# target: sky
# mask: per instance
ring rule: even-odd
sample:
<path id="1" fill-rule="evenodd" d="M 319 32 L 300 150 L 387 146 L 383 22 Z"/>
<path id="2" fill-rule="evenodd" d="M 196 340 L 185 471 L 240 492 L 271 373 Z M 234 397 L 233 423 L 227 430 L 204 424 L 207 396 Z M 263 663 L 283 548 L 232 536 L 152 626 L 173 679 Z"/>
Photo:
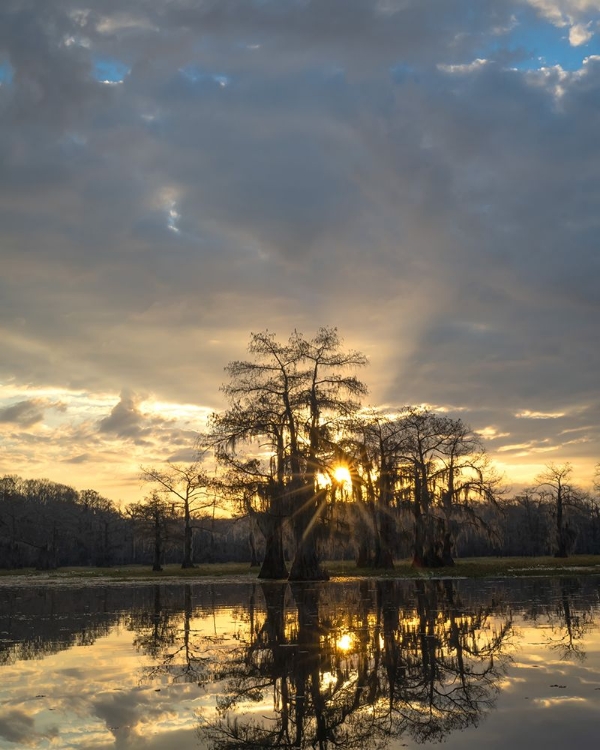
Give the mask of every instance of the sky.
<path id="1" fill-rule="evenodd" d="M 577 483 L 588 486 L 600 456 L 600 255 L 600 0 L 267 0 L 2 0 L 0 15 L 0 472 L 51 479 L 129 502 L 144 497 L 138 467 L 192 458 L 195 434 L 210 413 L 226 406 L 221 390 L 228 361 L 244 358 L 251 332 L 269 330 L 285 339 L 295 329 L 310 337 L 320 326 L 336 326 L 346 346 L 366 353 L 370 364 L 360 375 L 370 388 L 364 405 L 392 407 L 422 403 L 462 419 L 481 434 L 498 468 L 515 488 L 528 483 L 549 463 L 572 462 Z"/>

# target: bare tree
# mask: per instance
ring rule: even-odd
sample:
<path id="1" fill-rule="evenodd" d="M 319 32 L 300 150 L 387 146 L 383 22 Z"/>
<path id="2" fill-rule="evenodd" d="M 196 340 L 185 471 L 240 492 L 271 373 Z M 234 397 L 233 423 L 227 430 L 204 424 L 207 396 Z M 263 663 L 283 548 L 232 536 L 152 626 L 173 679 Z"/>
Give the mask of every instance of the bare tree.
<path id="1" fill-rule="evenodd" d="M 163 549 L 168 536 L 168 530 L 169 522 L 174 520 L 173 508 L 169 504 L 164 495 L 155 490 L 141 502 L 128 506 L 127 513 L 134 522 L 140 523 L 151 537 L 153 546 L 153 571 L 162 572 Z"/>
<path id="2" fill-rule="evenodd" d="M 297 419 L 304 432 L 304 446 L 299 443 L 299 466 L 304 461 L 303 471 L 294 482 L 295 486 L 292 494 L 293 510 L 293 524 L 296 543 L 296 553 L 290 573 L 290 580 L 301 580 L 325 577 L 319 563 L 316 541 L 315 525 L 325 508 L 325 491 L 319 487 L 319 477 L 337 457 L 336 441 L 345 420 L 355 414 L 361 404 L 356 400 L 367 393 L 366 385 L 346 371 L 367 365 L 366 357 L 357 351 L 341 351 L 341 342 L 336 329 L 320 328 L 313 340 L 307 341 L 295 334 L 295 343 L 301 353 L 304 369 L 299 412 Z"/>
<path id="3" fill-rule="evenodd" d="M 552 463 L 546 466 L 546 470 L 536 477 L 536 490 L 545 500 L 553 505 L 556 525 L 556 547 L 555 558 L 567 558 L 572 538 L 571 528 L 565 518 L 565 513 L 567 506 L 574 506 L 577 502 L 577 491 L 570 482 L 573 471 L 570 463 L 558 465 Z"/>
<path id="4" fill-rule="evenodd" d="M 404 429 L 400 421 L 372 409 L 353 420 L 351 427 L 352 437 L 342 443 L 344 450 L 344 462 L 349 468 L 354 500 L 361 519 L 361 536 L 357 565 L 362 566 L 366 565 L 384 569 L 393 569 L 398 508 L 397 495 L 401 449 L 403 443 Z M 372 538 L 372 550 L 368 539 Z"/>
<path id="5" fill-rule="evenodd" d="M 226 369 L 231 381 L 222 388 L 230 402 L 230 408 L 213 419 L 215 438 L 220 445 L 219 456 L 238 488 L 249 510 L 256 510 L 256 519 L 266 538 L 266 554 L 259 576 L 265 578 L 286 577 L 282 538 L 284 521 L 290 517 L 294 535 L 296 550 L 290 576 L 297 580 L 326 578 L 326 574 L 320 566 L 317 545 L 317 532 L 323 516 L 327 493 L 320 481 L 336 454 L 335 443 L 343 420 L 358 409 L 356 398 L 366 393 L 366 387 L 348 370 L 366 364 L 366 358 L 358 352 L 342 350 L 336 329 L 321 328 L 311 340 L 295 331 L 284 344 L 268 331 L 252 335 L 249 347 L 251 360 L 231 362 Z"/>
<path id="6" fill-rule="evenodd" d="M 187 465 L 171 463 L 167 463 L 167 468 L 147 467 L 141 467 L 143 480 L 152 484 L 165 501 L 183 514 L 184 526 L 184 537 L 182 569 L 194 567 L 193 556 L 193 518 L 203 510 L 213 506 L 216 501 L 215 495 L 209 491 L 211 484 L 211 479 L 199 460 Z"/>
<path id="7" fill-rule="evenodd" d="M 453 564 L 454 530 L 458 523 L 484 526 L 490 534 L 491 530 L 478 509 L 482 501 L 494 501 L 500 480 L 492 470 L 479 439 L 471 429 L 460 420 L 437 414 L 426 409 L 410 407 L 398 416 L 399 426 L 394 459 L 396 463 L 395 471 L 396 491 L 408 506 L 413 517 L 414 531 L 413 565 L 434 567 Z"/>

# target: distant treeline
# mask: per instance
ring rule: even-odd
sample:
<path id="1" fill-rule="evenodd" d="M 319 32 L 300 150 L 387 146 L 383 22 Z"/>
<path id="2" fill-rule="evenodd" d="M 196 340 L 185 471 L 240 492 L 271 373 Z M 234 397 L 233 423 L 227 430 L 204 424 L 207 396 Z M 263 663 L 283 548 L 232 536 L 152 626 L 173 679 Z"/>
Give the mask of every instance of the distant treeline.
<path id="1" fill-rule="evenodd" d="M 93 490 L 78 491 L 69 486 L 44 479 L 23 479 L 11 474 L 0 479 L 0 568 L 35 567 L 39 569 L 49 569 L 64 566 L 106 566 L 130 564 L 152 564 L 154 551 L 153 533 L 145 519 L 126 507 L 122 508 Z M 198 517 L 193 521 L 195 562 L 250 561 L 247 520 Z M 163 563 L 180 563 L 183 534 L 183 519 L 174 511 L 164 535 Z"/>
<path id="2" fill-rule="evenodd" d="M 122 508 L 93 490 L 78 491 L 69 486 L 42 479 L 27 479 L 9 474 L 0 479 L 0 568 L 29 567 L 47 569 L 63 566 L 107 566 L 131 564 L 152 565 L 154 558 L 154 532 L 147 518 L 126 507 Z M 457 521 L 453 532 L 455 557 L 484 556 L 547 555 L 556 554 L 556 497 L 541 487 L 507 498 L 497 498 L 492 502 L 480 501 L 478 509 L 478 522 Z M 253 517 L 221 518 L 201 513 L 192 519 L 194 563 L 231 561 L 258 564 L 264 554 L 264 540 Z M 322 558 L 364 561 L 364 551 L 373 535 L 369 520 L 360 504 L 342 499 L 330 505 L 327 514 L 321 521 L 320 545 Z M 562 511 L 568 554 L 600 554 L 600 497 L 596 494 L 573 490 L 571 484 Z M 410 509 L 399 502 L 393 513 L 392 545 L 395 559 L 410 558 L 413 550 L 413 521 Z M 164 537 L 161 552 L 162 563 L 181 563 L 184 543 L 184 517 L 175 507 L 161 531 Z M 284 541 L 286 559 L 292 559 L 294 554 L 293 533 L 286 527 Z"/>

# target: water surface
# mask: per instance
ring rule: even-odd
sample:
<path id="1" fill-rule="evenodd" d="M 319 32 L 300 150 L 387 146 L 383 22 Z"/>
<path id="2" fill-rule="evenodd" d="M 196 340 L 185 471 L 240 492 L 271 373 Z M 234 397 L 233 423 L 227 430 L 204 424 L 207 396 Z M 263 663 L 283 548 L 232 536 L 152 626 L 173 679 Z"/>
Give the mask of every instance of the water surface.
<path id="1" fill-rule="evenodd" d="M 600 577 L 465 581 L 368 580 L 320 584 L 208 583 L 180 584 L 0 586 L 0 748 L 76 748 L 80 750 L 234 749 L 267 747 L 324 749 L 427 748 L 443 743 L 448 750 L 479 748 L 595 748 L 600 734 Z"/>

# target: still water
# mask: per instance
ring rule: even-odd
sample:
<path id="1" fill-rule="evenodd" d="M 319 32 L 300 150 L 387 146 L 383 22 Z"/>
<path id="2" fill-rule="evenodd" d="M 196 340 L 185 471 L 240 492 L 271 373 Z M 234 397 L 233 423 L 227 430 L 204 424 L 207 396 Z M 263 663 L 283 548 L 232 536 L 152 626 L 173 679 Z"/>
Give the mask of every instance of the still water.
<path id="1" fill-rule="evenodd" d="M 600 745 L 600 577 L 463 581 L 369 580 L 296 585 L 229 582 L 147 585 L 42 586 L 0 585 L 0 747 L 93 750 L 231 750 L 238 748 L 398 749 L 435 747 L 442 741 L 448 750 L 483 748 L 533 749 L 596 748 Z"/>

